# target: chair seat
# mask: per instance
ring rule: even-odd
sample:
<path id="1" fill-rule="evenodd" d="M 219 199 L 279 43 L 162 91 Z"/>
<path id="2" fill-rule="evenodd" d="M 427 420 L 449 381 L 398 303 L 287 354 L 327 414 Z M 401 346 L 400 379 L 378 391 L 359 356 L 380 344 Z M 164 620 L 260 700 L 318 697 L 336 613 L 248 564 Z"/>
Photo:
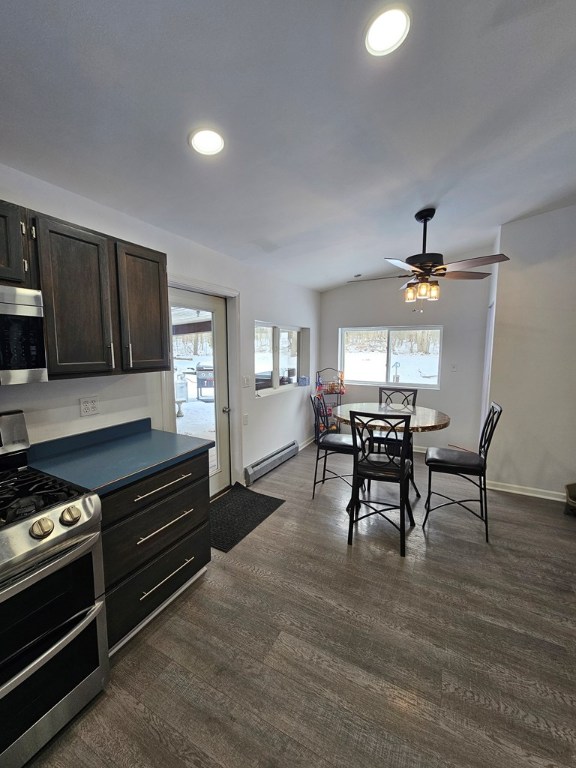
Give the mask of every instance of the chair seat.
<path id="1" fill-rule="evenodd" d="M 354 454 L 354 448 L 353 441 L 351 435 L 327 432 L 321 435 L 319 439 L 318 444 L 321 450 L 336 451 L 342 453 Z"/>
<path id="2" fill-rule="evenodd" d="M 431 447 L 426 450 L 425 464 L 434 471 L 455 474 L 459 473 L 475 475 L 481 475 L 485 468 L 485 460 L 477 453 L 447 448 Z"/>
<path id="3" fill-rule="evenodd" d="M 383 480 L 397 482 L 410 476 L 411 468 L 411 461 L 405 460 L 403 471 L 398 465 L 391 464 L 388 458 L 383 455 L 376 453 L 371 453 L 364 459 L 357 460 L 357 472 L 359 477 L 367 479 Z"/>

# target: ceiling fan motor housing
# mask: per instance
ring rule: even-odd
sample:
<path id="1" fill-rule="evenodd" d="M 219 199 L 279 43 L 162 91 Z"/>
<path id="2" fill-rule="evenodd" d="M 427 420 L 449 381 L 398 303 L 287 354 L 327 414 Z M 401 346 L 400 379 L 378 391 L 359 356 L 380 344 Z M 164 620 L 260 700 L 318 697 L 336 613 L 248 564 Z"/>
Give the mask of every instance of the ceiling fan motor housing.
<path id="1" fill-rule="evenodd" d="M 439 253 L 419 253 L 406 258 L 406 263 L 421 270 L 434 269 L 434 268 L 443 266 L 443 255 Z"/>

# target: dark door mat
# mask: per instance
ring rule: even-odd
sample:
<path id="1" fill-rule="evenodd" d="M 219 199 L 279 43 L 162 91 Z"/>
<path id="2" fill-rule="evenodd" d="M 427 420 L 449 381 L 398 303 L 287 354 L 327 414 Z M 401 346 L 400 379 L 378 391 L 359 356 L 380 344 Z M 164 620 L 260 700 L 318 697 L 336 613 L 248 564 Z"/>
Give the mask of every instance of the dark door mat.
<path id="1" fill-rule="evenodd" d="M 210 506 L 211 547 L 226 553 L 246 536 L 281 505 L 284 500 L 254 492 L 244 487 L 240 483 L 236 483 L 230 490 L 213 501 Z"/>

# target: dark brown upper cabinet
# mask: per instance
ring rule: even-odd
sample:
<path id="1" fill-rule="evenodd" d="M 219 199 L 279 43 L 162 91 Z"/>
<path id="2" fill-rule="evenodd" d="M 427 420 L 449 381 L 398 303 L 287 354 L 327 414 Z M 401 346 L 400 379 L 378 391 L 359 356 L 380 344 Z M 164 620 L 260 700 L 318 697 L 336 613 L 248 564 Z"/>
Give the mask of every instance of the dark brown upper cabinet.
<path id="1" fill-rule="evenodd" d="M 0 200 L 0 283 L 42 289 L 49 378 L 59 378 L 147 371 L 170 370 L 170 335 L 166 254 L 133 244 Z"/>
<path id="2" fill-rule="evenodd" d="M 40 274 L 44 305 L 49 376 L 59 376 L 117 372 L 113 335 L 109 249 L 109 242 L 106 237 L 45 216 L 37 216 L 36 227 Z"/>
<path id="3" fill-rule="evenodd" d="M 30 263 L 28 255 L 28 247 L 26 210 L 12 203 L 0 201 L 0 282 L 7 283 L 23 287 L 33 287 L 30 272 Z"/>
<path id="4" fill-rule="evenodd" d="M 124 243 L 116 243 L 119 298 L 119 308 L 122 354 L 122 368 L 126 370 L 168 370 L 170 366 L 168 298 L 166 264 L 166 255 L 140 246 Z"/>

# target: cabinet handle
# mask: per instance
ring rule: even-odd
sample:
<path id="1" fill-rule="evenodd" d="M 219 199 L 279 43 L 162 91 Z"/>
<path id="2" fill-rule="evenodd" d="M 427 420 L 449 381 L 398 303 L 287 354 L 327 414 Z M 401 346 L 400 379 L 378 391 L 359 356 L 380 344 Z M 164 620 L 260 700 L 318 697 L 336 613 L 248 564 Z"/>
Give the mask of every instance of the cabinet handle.
<path id="1" fill-rule="evenodd" d="M 146 536 L 141 538 L 137 542 L 137 546 L 145 542 L 149 539 L 156 535 L 181 519 L 192 512 L 194 508 L 191 508 L 175 518 L 163 526 Z"/>
<path id="2" fill-rule="evenodd" d="M 176 569 L 170 574 L 152 588 L 148 592 L 144 592 L 139 599 L 141 601 L 148 597 L 151 594 L 175 575 L 181 570 L 188 564 L 194 560 L 194 555 L 190 558 L 185 559 L 184 563 Z"/>
<path id="3" fill-rule="evenodd" d="M 26 235 L 26 226 L 24 221 L 20 221 L 20 223 L 21 231 L 22 235 Z"/>
<path id="4" fill-rule="evenodd" d="M 133 368 L 133 357 L 132 346 L 131 341 L 127 346 L 128 353 L 129 357 L 129 368 Z"/>
<path id="5" fill-rule="evenodd" d="M 113 369 L 115 368 L 115 359 L 114 348 L 114 344 L 112 341 L 109 345 L 110 351 L 110 359 L 111 357 L 110 364 L 110 368 Z"/>
<path id="6" fill-rule="evenodd" d="M 133 499 L 133 504 L 152 495 L 181 481 L 191 476 L 193 473 L 187 473 L 176 479 L 149 492 L 145 494 L 140 495 Z"/>

